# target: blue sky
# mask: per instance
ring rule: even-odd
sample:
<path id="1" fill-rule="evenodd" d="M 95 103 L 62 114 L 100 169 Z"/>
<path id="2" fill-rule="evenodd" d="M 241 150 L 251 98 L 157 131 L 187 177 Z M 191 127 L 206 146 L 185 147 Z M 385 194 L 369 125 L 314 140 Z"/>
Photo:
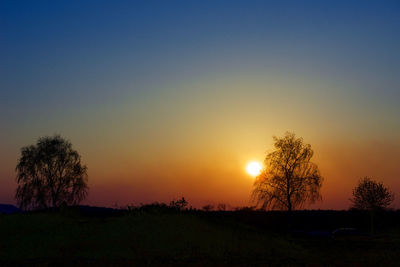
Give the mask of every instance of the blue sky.
<path id="1" fill-rule="evenodd" d="M 192 164 L 200 171 L 207 164 L 207 175 L 227 178 L 226 169 L 186 156 L 203 148 L 211 154 L 220 154 L 216 162 L 233 162 L 242 169 L 242 155 L 260 158 L 270 144 L 272 135 L 279 135 L 291 129 L 320 148 L 336 143 L 351 145 L 359 141 L 365 146 L 378 140 L 393 148 L 397 156 L 400 132 L 400 77 L 399 72 L 400 48 L 400 2 L 394 1 L 1 1 L 0 6 L 0 123 L 1 127 L 0 180 L 7 184 L 0 200 L 12 201 L 13 171 L 20 147 L 34 142 L 39 136 L 59 133 L 70 139 L 87 159 L 94 190 L 115 182 L 115 172 L 133 188 L 140 188 L 138 170 L 149 168 L 155 154 L 171 154 L 175 163 Z M 212 195 L 203 198 L 190 191 L 189 184 L 163 197 L 186 193 L 193 194 L 198 201 L 216 201 Z M 107 158 L 100 159 L 99 154 L 122 158 L 120 163 L 110 163 L 108 172 L 101 167 Z M 396 173 L 391 165 L 382 167 L 382 175 L 388 173 L 388 182 L 393 181 Z M 161 174 L 152 169 L 144 179 L 162 180 Z M 246 192 L 236 198 L 244 204 Z M 367 172 L 360 167 L 354 178 Z M 94 193 L 93 204 L 102 199 Z M 175 176 L 183 175 L 171 169 L 166 168 Z M 245 183 L 237 182 L 234 191 Z M 162 194 L 155 189 L 147 194 Z M 333 172 L 331 182 L 339 178 Z M 202 182 L 206 191 L 210 182 Z M 180 155 L 175 148 L 182 146 Z M 230 196 L 230 201 L 235 202 L 235 196 Z M 231 145 L 239 148 L 232 151 Z"/>

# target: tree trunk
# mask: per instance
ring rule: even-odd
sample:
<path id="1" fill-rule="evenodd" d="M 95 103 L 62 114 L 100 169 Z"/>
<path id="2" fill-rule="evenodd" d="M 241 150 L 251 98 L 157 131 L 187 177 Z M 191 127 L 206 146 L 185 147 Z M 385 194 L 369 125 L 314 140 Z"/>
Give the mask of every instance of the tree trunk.
<path id="1" fill-rule="evenodd" d="M 288 203 L 287 220 L 287 228 L 288 234 L 290 234 L 292 230 L 292 206 L 291 201 L 289 196 L 288 198 Z"/>
<path id="2" fill-rule="evenodd" d="M 370 233 L 372 237 L 374 234 L 374 224 L 375 214 L 375 210 L 373 209 L 371 210 L 370 211 Z"/>
<path id="3" fill-rule="evenodd" d="M 292 226 L 292 205 L 291 200 L 290 187 L 291 189 L 290 180 L 288 174 L 286 174 L 286 181 L 287 183 L 286 188 L 287 206 L 288 210 L 287 219 L 287 226 L 288 234 L 290 234 Z"/>

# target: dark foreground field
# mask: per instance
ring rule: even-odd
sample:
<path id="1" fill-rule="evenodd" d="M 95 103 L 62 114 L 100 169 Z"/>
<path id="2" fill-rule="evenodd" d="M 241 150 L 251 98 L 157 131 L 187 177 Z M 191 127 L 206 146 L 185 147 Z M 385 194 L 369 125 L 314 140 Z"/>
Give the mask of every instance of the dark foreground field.
<path id="1" fill-rule="evenodd" d="M 296 212 L 293 217 L 293 232 L 290 236 L 286 231 L 286 218 L 283 213 L 243 211 L 231 212 L 213 212 L 187 211 L 183 212 L 153 209 L 128 212 L 94 212 L 77 208 L 56 212 L 29 213 L 0 216 L 0 265 L 35 265 L 39 266 L 60 265 L 106 265 L 110 266 L 129 265 L 193 265 L 197 266 L 216 265 L 254 265 L 273 265 L 356 266 L 377 265 L 398 266 L 400 262 L 400 232 L 398 211 L 378 215 L 375 236 L 364 235 L 332 238 L 328 233 L 336 227 L 356 227 L 361 231 L 368 232 L 368 214 L 330 211 Z"/>

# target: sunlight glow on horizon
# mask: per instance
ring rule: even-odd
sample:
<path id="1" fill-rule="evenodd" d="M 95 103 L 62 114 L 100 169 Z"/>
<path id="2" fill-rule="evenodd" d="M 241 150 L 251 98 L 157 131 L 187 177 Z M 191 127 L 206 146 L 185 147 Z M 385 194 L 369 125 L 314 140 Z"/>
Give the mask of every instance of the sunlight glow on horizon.
<path id="1" fill-rule="evenodd" d="M 247 173 L 254 178 L 260 174 L 262 169 L 262 164 L 256 161 L 252 161 L 247 164 L 246 169 Z"/>
<path id="2" fill-rule="evenodd" d="M 353 188 L 361 177 L 368 176 L 380 179 L 400 195 L 400 138 L 400 77 L 399 52 L 400 40 L 400 2 L 367 2 L 360 5 L 358 1 L 307 2 L 255 1 L 173 1 L 169 2 L 135 1 L 62 1 L 36 2 L 24 1 L 0 1 L 1 32 L 0 53 L 3 67 L 0 72 L 0 182 L 0 203 L 15 203 L 15 167 L 22 147 L 34 144 L 39 137 L 58 134 L 70 141 L 88 168 L 89 194 L 84 204 L 96 205 L 165 202 L 184 196 L 193 207 L 199 208 L 209 204 L 226 203 L 233 207 L 249 205 L 254 181 L 266 168 L 264 159 L 274 148 L 273 136 L 281 137 L 287 130 L 293 132 L 311 146 L 314 152 L 312 160 L 319 168 L 324 179 L 322 190 L 323 201 L 309 206 L 314 209 L 347 209 Z M 395 201 L 395 207 L 400 209 L 400 196 Z"/>

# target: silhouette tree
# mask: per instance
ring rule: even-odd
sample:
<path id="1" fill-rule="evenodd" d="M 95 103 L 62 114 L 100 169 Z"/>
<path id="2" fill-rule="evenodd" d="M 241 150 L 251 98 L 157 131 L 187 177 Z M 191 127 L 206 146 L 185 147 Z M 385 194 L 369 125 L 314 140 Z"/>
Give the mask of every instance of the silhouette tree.
<path id="1" fill-rule="evenodd" d="M 77 204 L 84 199 L 87 195 L 88 188 L 87 183 L 87 167 L 81 163 L 81 158 L 77 151 L 73 150 L 71 143 L 64 139 L 58 135 L 51 137 L 46 136 L 38 139 L 37 144 L 21 148 L 21 156 L 16 167 L 18 185 L 15 196 L 19 207 L 23 209 L 32 209 L 53 207 L 57 207 L 61 205 L 72 205 Z"/>
<path id="2" fill-rule="evenodd" d="M 208 212 L 213 210 L 214 206 L 210 204 L 206 204 L 208 205 L 204 205 L 202 208 L 203 211 Z"/>
<path id="3" fill-rule="evenodd" d="M 359 183 L 353 190 L 353 198 L 349 199 L 353 203 L 352 208 L 362 210 L 368 210 L 370 214 L 370 232 L 372 236 L 374 233 L 374 229 L 375 215 L 376 211 L 387 209 L 394 199 L 394 194 L 386 187 L 380 182 L 375 181 L 367 177 L 363 177 L 365 178 L 360 179 Z"/>
<path id="4" fill-rule="evenodd" d="M 252 199 L 263 209 L 286 209 L 290 214 L 292 210 L 301 206 L 306 202 L 311 203 L 321 199 L 320 190 L 323 180 L 316 164 L 310 162 L 313 155 L 313 151 L 310 145 L 304 143 L 302 138 L 296 138 L 295 134 L 287 132 L 283 138 L 273 137 L 275 150 L 267 155 L 265 161 L 265 167 L 259 176 L 255 179 L 252 195 Z"/>
<path id="5" fill-rule="evenodd" d="M 181 199 L 177 200 L 173 200 L 171 201 L 169 206 L 172 208 L 174 208 L 181 211 L 182 210 L 183 210 L 187 207 L 188 203 L 184 198 L 183 196 Z"/>
<path id="6" fill-rule="evenodd" d="M 371 178 L 365 177 L 366 178 L 360 179 L 359 183 L 353 190 L 353 198 L 350 199 L 353 204 L 352 208 L 356 209 L 365 210 L 381 210 L 385 209 L 392 203 L 394 199 L 394 195 L 388 188 L 383 185 L 383 183 L 372 180 Z"/>

